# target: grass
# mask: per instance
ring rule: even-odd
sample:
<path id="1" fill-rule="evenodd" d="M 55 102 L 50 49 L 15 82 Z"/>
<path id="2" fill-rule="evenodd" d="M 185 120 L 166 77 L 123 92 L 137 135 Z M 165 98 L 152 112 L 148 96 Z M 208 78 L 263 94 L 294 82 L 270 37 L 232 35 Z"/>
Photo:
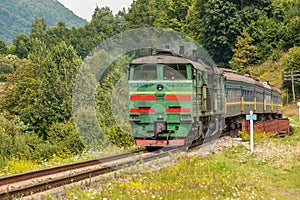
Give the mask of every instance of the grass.
<path id="1" fill-rule="evenodd" d="M 133 169 L 114 175 L 114 177 L 107 177 L 99 181 L 86 186 L 81 187 L 77 186 L 66 190 L 63 199 L 100 199 L 104 200 L 113 199 L 125 200 L 130 199 L 164 199 L 168 200 L 179 199 L 183 200 L 188 199 L 280 199 L 300 199 L 300 125 L 298 117 L 298 109 L 292 106 L 284 107 L 284 115 L 291 119 L 293 135 L 282 138 L 271 138 L 259 137 L 255 138 L 255 152 L 251 153 L 242 145 L 237 147 L 231 148 L 216 152 L 205 157 L 196 156 L 192 157 L 181 157 L 177 159 L 174 165 L 169 166 L 155 170 L 159 165 L 163 166 L 164 162 L 154 166 L 142 165 Z M 15 173 L 36 169 L 71 163 L 91 159 L 90 154 L 88 153 L 82 156 L 63 159 L 58 156 L 49 162 L 41 163 L 29 163 L 26 161 L 18 161 L 12 160 L 5 172 L 6 174 Z M 102 152 L 102 156 L 106 156 L 117 153 L 115 149 L 108 152 Z M 49 195 L 44 199 L 57 199 Z"/>
<path id="2" fill-rule="evenodd" d="M 294 106 L 296 105 L 290 104 L 285 106 L 284 106 L 282 110 L 285 117 L 287 117 L 291 120 L 290 121 L 291 126 L 296 126 L 300 127 L 299 111 L 298 107 Z"/>
<path id="3" fill-rule="evenodd" d="M 93 159 L 105 157 L 127 152 L 137 148 L 125 149 L 119 148 L 111 144 L 110 148 L 97 151 L 97 152 L 88 151 L 84 152 L 80 155 L 53 155 L 51 159 L 41 162 L 30 160 L 19 159 L 13 158 L 7 162 L 5 166 L 0 168 L 0 177 L 15 174 L 42 169 L 69 164 L 85 161 Z"/>
<path id="4" fill-rule="evenodd" d="M 300 133 L 298 132 L 291 136 L 284 138 L 258 139 L 256 144 L 254 153 L 250 153 L 249 150 L 242 146 L 227 149 L 223 151 L 217 152 L 206 157 L 194 156 L 196 157 L 183 157 L 178 160 L 177 164 L 163 168 L 154 172 L 142 172 L 133 175 L 129 172 L 119 174 L 112 178 L 106 178 L 87 187 L 75 187 L 66 191 L 66 199 L 144 199 L 222 199 L 300 199 Z"/>

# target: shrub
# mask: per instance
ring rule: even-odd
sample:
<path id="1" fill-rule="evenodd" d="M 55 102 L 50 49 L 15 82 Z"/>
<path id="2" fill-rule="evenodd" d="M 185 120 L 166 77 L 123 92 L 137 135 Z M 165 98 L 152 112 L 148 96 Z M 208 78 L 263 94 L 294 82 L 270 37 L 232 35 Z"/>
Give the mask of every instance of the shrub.
<path id="1" fill-rule="evenodd" d="M 81 153 L 84 149 L 84 146 L 79 137 L 75 129 L 75 127 L 73 123 L 69 121 L 70 122 L 60 123 L 55 123 L 51 125 L 51 126 L 47 132 L 47 142 L 51 145 L 52 145 L 54 149 L 52 150 L 55 152 L 67 152 L 71 154 Z"/>
<path id="2" fill-rule="evenodd" d="M 110 128 L 105 129 L 106 135 L 108 137 L 109 141 L 116 145 L 118 147 L 123 147 L 127 148 L 133 145 L 134 143 L 133 137 L 129 134 L 125 132 L 117 125 L 114 125 Z"/>

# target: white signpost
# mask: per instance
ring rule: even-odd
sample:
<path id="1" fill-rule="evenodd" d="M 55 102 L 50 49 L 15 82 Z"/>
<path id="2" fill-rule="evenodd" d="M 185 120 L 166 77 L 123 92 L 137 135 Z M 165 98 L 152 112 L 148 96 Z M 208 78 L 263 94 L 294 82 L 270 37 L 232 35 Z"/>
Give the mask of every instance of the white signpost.
<path id="1" fill-rule="evenodd" d="M 257 120 L 257 115 L 252 113 L 254 112 L 252 111 L 250 111 L 250 115 L 246 115 L 246 120 L 250 120 L 250 151 L 253 152 L 254 150 L 254 139 L 253 124 L 253 120 Z"/>

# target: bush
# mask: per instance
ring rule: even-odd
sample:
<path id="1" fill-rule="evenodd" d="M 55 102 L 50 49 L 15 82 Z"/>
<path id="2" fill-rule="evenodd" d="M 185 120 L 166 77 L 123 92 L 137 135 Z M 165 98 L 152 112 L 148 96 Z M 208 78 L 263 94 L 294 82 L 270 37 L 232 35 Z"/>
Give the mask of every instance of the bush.
<path id="1" fill-rule="evenodd" d="M 133 145 L 134 143 L 133 137 L 129 134 L 125 132 L 117 125 L 113 125 L 111 128 L 107 128 L 105 132 L 106 132 L 106 136 L 107 136 L 110 142 L 111 142 L 118 147 L 123 147 L 127 148 Z"/>
<path id="2" fill-rule="evenodd" d="M 269 138 L 277 137 L 278 135 L 278 133 L 274 132 L 267 132 L 265 133 L 260 131 L 255 128 L 254 129 L 254 139 Z M 239 137 L 240 137 L 245 141 L 250 140 L 250 134 L 246 132 L 240 131 L 238 133 Z"/>
<path id="3" fill-rule="evenodd" d="M 47 142 L 55 149 L 51 149 L 55 152 L 75 154 L 80 153 L 84 150 L 84 146 L 79 137 L 75 129 L 75 127 L 73 123 L 69 121 L 70 122 L 60 123 L 56 123 L 52 124 L 47 133 Z"/>

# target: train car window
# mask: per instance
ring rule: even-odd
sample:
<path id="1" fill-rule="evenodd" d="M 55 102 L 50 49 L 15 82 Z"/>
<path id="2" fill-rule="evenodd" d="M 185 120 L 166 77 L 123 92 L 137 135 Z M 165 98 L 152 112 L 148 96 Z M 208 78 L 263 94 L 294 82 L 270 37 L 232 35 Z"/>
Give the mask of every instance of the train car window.
<path id="1" fill-rule="evenodd" d="M 266 97 L 266 102 L 267 104 L 271 104 L 271 95 L 270 94 L 266 94 L 265 99 Z"/>
<path id="2" fill-rule="evenodd" d="M 246 90 L 244 90 L 244 101 L 253 101 L 254 99 L 254 91 Z"/>
<path id="3" fill-rule="evenodd" d="M 143 64 L 145 65 L 141 65 L 134 67 L 133 78 L 133 80 L 156 80 L 157 78 L 157 69 L 156 65 L 148 64 Z"/>
<path id="4" fill-rule="evenodd" d="M 163 68 L 163 76 L 164 80 L 186 80 L 187 78 L 187 69 L 185 65 L 164 65 Z"/>
<path id="5" fill-rule="evenodd" d="M 240 90 L 234 89 L 228 89 L 227 97 L 227 101 L 230 102 L 239 102 L 241 97 L 241 93 Z"/>
<path id="6" fill-rule="evenodd" d="M 256 93 L 256 98 L 257 102 L 262 102 L 263 100 L 263 93 L 262 93 L 258 91 Z"/>

